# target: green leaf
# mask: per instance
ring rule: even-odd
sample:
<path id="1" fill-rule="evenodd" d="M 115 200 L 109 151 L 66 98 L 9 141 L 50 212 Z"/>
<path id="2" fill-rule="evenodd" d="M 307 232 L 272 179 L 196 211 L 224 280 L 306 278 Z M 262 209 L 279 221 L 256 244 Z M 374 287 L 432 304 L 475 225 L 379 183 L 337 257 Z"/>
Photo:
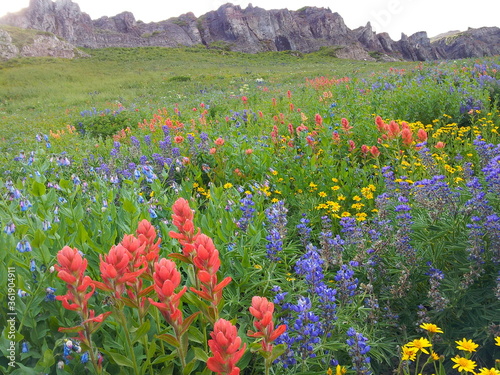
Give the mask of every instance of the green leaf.
<path id="1" fill-rule="evenodd" d="M 150 341 L 149 344 L 149 346 L 147 354 L 147 358 L 153 358 L 153 357 L 155 354 L 157 346 L 156 341 Z"/>
<path id="2" fill-rule="evenodd" d="M 132 360 L 125 356 L 121 354 L 115 352 L 107 351 L 103 350 L 103 351 L 112 361 L 118 365 L 123 366 L 130 367 L 134 367 Z"/>
<path id="3" fill-rule="evenodd" d="M 137 209 L 135 205 L 132 201 L 128 199 L 124 199 L 123 202 L 123 206 L 124 210 L 130 213 L 136 213 Z"/>
<path id="4" fill-rule="evenodd" d="M 178 340 L 172 335 L 168 334 L 163 334 L 159 335 L 156 335 L 156 337 L 160 339 L 177 348 L 181 345 L 180 344 Z"/>
<path id="5" fill-rule="evenodd" d="M 33 181 L 32 188 L 31 192 L 33 196 L 39 197 L 45 194 L 46 192 L 46 188 L 44 184 L 40 182 L 36 181 Z"/>
<path id="6" fill-rule="evenodd" d="M 48 349 L 44 351 L 43 357 L 38 363 L 38 365 L 40 365 L 44 367 L 45 368 L 49 368 L 53 365 L 55 364 L 55 358 L 53 353 L 52 350 Z"/>
<path id="7" fill-rule="evenodd" d="M 194 357 L 198 360 L 203 362 L 207 362 L 208 358 L 208 356 L 206 352 L 200 348 L 198 347 L 193 347 L 194 355 Z"/>
<path id="8" fill-rule="evenodd" d="M 37 229 L 37 230 L 34 235 L 34 238 L 31 244 L 33 248 L 34 247 L 37 248 L 41 246 L 45 240 L 46 239 L 46 235 L 44 233 L 41 229 Z"/>
<path id="9" fill-rule="evenodd" d="M 163 363 L 168 361 L 172 361 L 173 359 L 177 358 L 177 353 L 176 351 L 172 353 L 171 353 L 168 355 L 162 355 L 157 357 L 152 363 L 152 364 L 156 364 Z"/>
<path id="10" fill-rule="evenodd" d="M 132 340 L 133 343 L 139 341 L 142 337 L 143 336 L 149 332 L 150 328 L 150 322 L 151 321 L 147 320 L 134 332 L 134 336 Z"/>

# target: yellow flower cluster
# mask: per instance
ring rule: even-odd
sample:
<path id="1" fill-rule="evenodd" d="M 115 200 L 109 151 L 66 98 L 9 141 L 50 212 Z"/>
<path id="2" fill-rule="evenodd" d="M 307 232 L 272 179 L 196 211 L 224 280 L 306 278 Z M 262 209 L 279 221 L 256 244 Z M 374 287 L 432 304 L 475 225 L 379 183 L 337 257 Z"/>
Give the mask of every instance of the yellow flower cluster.
<path id="1" fill-rule="evenodd" d="M 431 323 L 424 323 L 419 326 L 428 333 L 429 339 L 422 337 L 409 342 L 402 347 L 401 356 L 402 365 L 408 371 L 408 361 L 414 362 L 418 365 L 418 359 L 422 353 L 429 355 L 427 360 L 422 366 L 422 368 L 431 363 L 439 364 L 440 369 L 443 369 L 442 364 L 444 357 L 439 355 L 432 350 L 432 339 L 435 334 L 443 333 L 443 330 L 436 325 Z M 464 355 L 457 355 L 450 360 L 454 362 L 453 367 L 456 371 L 483 375 L 500 375 L 500 371 L 494 368 L 489 368 L 483 367 L 476 372 L 477 363 L 469 358 L 477 349 L 479 345 L 468 339 L 465 338 L 454 342 L 457 344 L 456 348 L 462 351 Z M 500 337 L 495 337 L 496 345 L 500 346 Z M 416 368 L 416 373 L 421 369 Z M 435 368 L 437 372 L 436 364 Z M 404 373 L 410 373 L 407 371 Z"/>

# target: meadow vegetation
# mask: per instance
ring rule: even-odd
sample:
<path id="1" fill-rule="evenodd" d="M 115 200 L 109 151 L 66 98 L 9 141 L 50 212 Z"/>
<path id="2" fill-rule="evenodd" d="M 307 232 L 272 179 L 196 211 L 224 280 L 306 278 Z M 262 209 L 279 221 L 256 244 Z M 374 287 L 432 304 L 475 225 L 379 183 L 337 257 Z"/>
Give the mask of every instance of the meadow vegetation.
<path id="1" fill-rule="evenodd" d="M 500 374 L 500 162 L 499 127 L 500 61 L 496 58 L 423 63 L 409 62 L 392 63 L 340 60 L 328 51 L 297 55 L 287 52 L 250 55 L 201 47 L 183 48 L 118 48 L 86 51 L 92 57 L 72 60 L 41 58 L 19 59 L 0 62 L 0 292 L 1 306 L 0 370 L 10 374 L 383 374 Z"/>

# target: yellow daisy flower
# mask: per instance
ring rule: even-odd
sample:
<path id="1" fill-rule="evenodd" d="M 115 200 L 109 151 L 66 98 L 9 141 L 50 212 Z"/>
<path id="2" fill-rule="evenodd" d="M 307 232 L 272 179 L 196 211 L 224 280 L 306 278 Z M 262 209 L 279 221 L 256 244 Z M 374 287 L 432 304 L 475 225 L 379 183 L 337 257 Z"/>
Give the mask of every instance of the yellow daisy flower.
<path id="1" fill-rule="evenodd" d="M 500 336 L 498 337 L 496 337 L 495 340 L 496 343 L 495 344 L 496 346 L 500 346 Z"/>
<path id="2" fill-rule="evenodd" d="M 420 328 L 426 330 L 431 333 L 443 333 L 442 329 L 437 326 L 437 325 L 429 323 L 424 323 L 420 325 Z"/>
<path id="3" fill-rule="evenodd" d="M 424 353 L 429 354 L 429 352 L 424 348 L 431 347 L 432 345 L 429 340 L 424 338 L 419 338 L 421 339 L 416 339 L 412 341 L 407 344 L 408 347 L 412 347 L 416 348 Z"/>
<path id="4" fill-rule="evenodd" d="M 402 360 L 404 361 L 409 360 L 413 361 L 416 359 L 416 355 L 419 349 L 414 347 L 410 347 L 406 345 L 402 347 Z"/>
<path id="5" fill-rule="evenodd" d="M 474 368 L 477 366 L 475 362 L 464 357 L 460 357 L 459 355 L 455 356 L 457 357 L 451 358 L 454 363 L 455 361 L 455 365 L 453 365 L 453 368 L 458 368 L 459 373 L 460 372 L 464 371 L 474 373 Z"/>
<path id="6" fill-rule="evenodd" d="M 475 352 L 477 348 L 479 345 L 474 343 L 472 340 L 466 340 L 464 337 L 464 339 L 459 341 L 455 341 L 457 345 L 457 349 L 469 352 Z"/>
<path id="7" fill-rule="evenodd" d="M 480 375 L 500 375 L 500 370 L 496 370 L 495 368 L 487 369 L 489 368 L 481 368 L 477 374 Z"/>

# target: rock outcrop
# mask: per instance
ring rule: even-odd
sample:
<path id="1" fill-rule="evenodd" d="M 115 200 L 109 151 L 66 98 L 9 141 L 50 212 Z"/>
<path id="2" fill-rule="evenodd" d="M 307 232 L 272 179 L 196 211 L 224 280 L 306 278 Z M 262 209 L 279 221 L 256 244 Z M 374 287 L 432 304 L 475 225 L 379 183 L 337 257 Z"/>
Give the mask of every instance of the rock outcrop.
<path id="1" fill-rule="evenodd" d="M 89 55 L 81 51 L 73 45 L 65 41 L 51 33 L 43 31 L 23 29 L 0 25 L 0 59 L 5 60 L 17 57 L 50 57 L 67 58 L 71 59 L 77 57 L 84 57 Z"/>
<path id="2" fill-rule="evenodd" d="M 389 60 L 405 59 L 422 61 L 439 59 L 472 57 L 498 54 L 500 50 L 500 28 L 473 29 L 436 40 L 432 44 L 425 31 L 408 36 L 403 34 L 400 41 L 393 41 L 387 33 L 375 34 L 370 24 L 353 30 L 348 28 L 339 14 L 325 8 L 307 7 L 294 11 L 285 9 L 267 10 L 250 5 L 244 9 L 231 4 L 226 4 L 197 18 L 191 13 L 159 22 L 144 23 L 136 20 L 132 13 L 124 12 L 112 17 L 102 17 L 93 21 L 89 15 L 81 11 L 79 5 L 69 0 L 31 0 L 28 8 L 0 18 L 0 23 L 26 29 L 34 29 L 50 32 L 64 39 L 75 46 L 91 48 L 157 46 L 168 47 L 202 45 L 252 53 L 267 51 L 293 50 L 307 53 L 316 51 L 323 47 L 334 47 L 338 57 L 371 60 L 375 58 Z M 11 53 L 3 48 L 5 56 Z"/>

